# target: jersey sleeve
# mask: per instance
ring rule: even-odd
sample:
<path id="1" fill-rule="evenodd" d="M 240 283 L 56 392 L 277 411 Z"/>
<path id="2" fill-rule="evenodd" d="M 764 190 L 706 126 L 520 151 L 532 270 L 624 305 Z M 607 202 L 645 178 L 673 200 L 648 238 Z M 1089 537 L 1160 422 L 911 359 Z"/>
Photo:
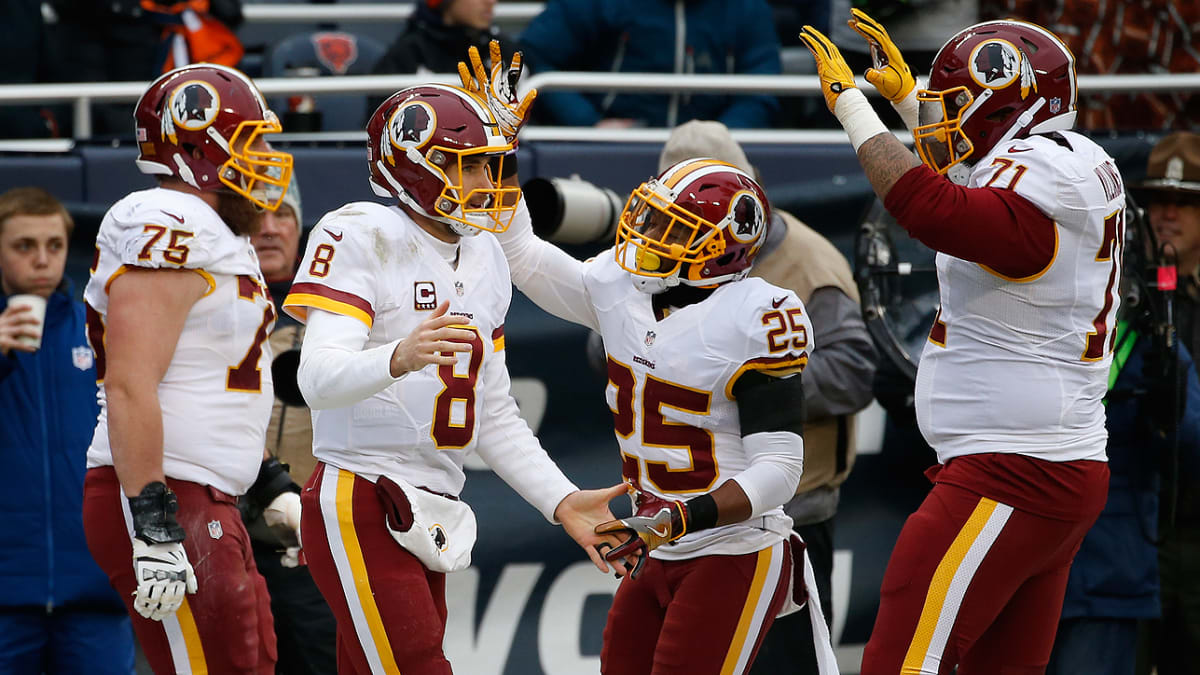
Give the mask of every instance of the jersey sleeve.
<path id="1" fill-rule="evenodd" d="M 283 304 L 284 311 L 301 322 L 306 321 L 308 308 L 315 308 L 357 319 L 371 329 L 378 302 L 379 259 L 375 253 L 374 230 L 365 217 L 367 212 L 352 204 L 325 216 L 311 232 L 307 247 L 288 295 Z"/>
<path id="2" fill-rule="evenodd" d="M 107 238 L 108 243 L 121 265 L 147 268 L 186 269 L 208 269 L 225 273 L 246 273 L 254 270 L 212 269 L 218 267 L 227 267 L 235 253 L 244 251 L 244 242 L 230 231 L 226 225 L 211 214 L 197 214 L 181 208 L 159 207 L 152 201 L 131 206 L 122 213 L 113 213 Z M 248 260 L 243 258 L 242 265 L 249 268 Z"/>
<path id="3" fill-rule="evenodd" d="M 733 361 L 737 364 L 726 385 L 725 395 L 734 400 L 733 388 L 741 376 L 750 371 L 760 371 L 772 376 L 783 377 L 801 372 L 807 364 L 813 347 L 813 330 L 804 305 L 794 292 L 762 283 L 757 287 L 762 290 L 741 299 L 738 324 L 743 329 L 736 334 L 742 344 L 729 346 Z"/>

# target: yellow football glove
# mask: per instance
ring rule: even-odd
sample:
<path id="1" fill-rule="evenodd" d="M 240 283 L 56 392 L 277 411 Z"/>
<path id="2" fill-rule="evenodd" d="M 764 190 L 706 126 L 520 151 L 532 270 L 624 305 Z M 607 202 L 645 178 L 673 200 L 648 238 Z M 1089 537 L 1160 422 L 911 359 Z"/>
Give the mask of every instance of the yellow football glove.
<path id="1" fill-rule="evenodd" d="M 806 24 L 799 35 L 816 60 L 817 72 L 821 82 L 823 94 L 830 112 L 834 111 L 837 98 L 846 90 L 857 88 L 853 74 L 837 47 L 818 30 Z"/>
<path id="2" fill-rule="evenodd" d="M 505 69 L 499 42 L 493 39 L 489 44 L 490 74 L 484 67 L 477 49 L 473 46 L 469 48 L 470 69 L 465 62 L 459 62 L 458 69 L 463 88 L 487 104 L 499 124 L 501 132 L 509 141 L 513 140 L 527 120 L 530 108 L 537 94 L 536 88 L 527 93 L 523 100 L 517 100 L 517 84 L 522 70 L 522 53 L 518 51 L 513 56 L 511 64 Z"/>
<path id="3" fill-rule="evenodd" d="M 847 24 L 865 38 L 869 45 L 873 66 L 864 73 L 865 79 L 874 86 L 884 97 L 897 104 L 901 102 L 915 86 L 915 80 L 899 49 L 892 40 L 883 26 L 857 8 L 851 8 L 853 17 Z"/>

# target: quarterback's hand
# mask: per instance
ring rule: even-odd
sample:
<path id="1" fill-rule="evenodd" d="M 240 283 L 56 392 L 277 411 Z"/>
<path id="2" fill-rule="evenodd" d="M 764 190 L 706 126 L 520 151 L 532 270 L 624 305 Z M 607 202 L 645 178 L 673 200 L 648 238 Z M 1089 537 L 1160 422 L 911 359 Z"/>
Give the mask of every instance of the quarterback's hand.
<path id="1" fill-rule="evenodd" d="M 151 544 L 136 537 L 132 540 L 133 558 L 136 586 L 133 603 L 134 608 L 142 617 L 158 621 L 175 612 L 182 604 L 185 593 L 197 593 L 197 582 L 193 568 L 188 561 L 182 542 Z"/>
<path id="2" fill-rule="evenodd" d="M 851 8 L 852 18 L 847 24 L 865 38 L 869 46 L 873 67 L 867 70 L 864 75 L 866 80 L 870 83 L 886 98 L 893 103 L 899 103 L 915 88 L 915 80 L 899 49 L 892 40 L 883 26 L 857 8 Z"/>
<path id="3" fill-rule="evenodd" d="M 607 553 L 606 559 L 613 560 L 637 554 L 637 561 L 629 577 L 636 579 L 640 572 L 650 552 L 667 543 L 675 541 L 686 534 L 686 529 L 683 504 L 679 502 L 670 502 L 668 506 L 664 507 L 652 516 L 635 516 L 610 521 L 597 526 L 595 530 L 597 534 L 615 534 L 628 536 L 624 543 Z"/>
<path id="4" fill-rule="evenodd" d="M 853 73 L 835 45 L 818 30 L 809 25 L 805 25 L 799 36 L 814 56 L 825 100 L 830 111 L 834 111 L 837 98 L 845 91 L 857 87 Z"/>
<path id="5" fill-rule="evenodd" d="M 393 377 L 398 377 L 404 373 L 417 371 L 431 364 L 452 366 L 458 362 L 455 352 L 471 352 L 472 343 L 477 337 L 474 332 L 454 326 L 461 325 L 463 318 L 456 315 L 448 315 L 449 301 L 444 301 L 430 314 L 429 318 L 419 324 L 408 337 L 400 341 L 394 350 L 390 362 L 390 372 Z"/>
<path id="6" fill-rule="evenodd" d="M 511 143 L 527 120 L 530 108 L 537 94 L 537 89 L 532 90 L 520 101 L 517 97 L 517 84 L 522 70 L 522 52 L 515 52 L 511 63 L 505 70 L 499 42 L 493 39 L 489 45 L 490 73 L 484 69 L 478 50 L 473 46 L 469 48 L 470 69 L 465 62 L 459 62 L 458 69 L 463 88 L 485 102 L 499 123 L 501 132 Z"/>
<path id="7" fill-rule="evenodd" d="M 572 493 L 563 499 L 555 510 L 555 518 L 562 524 L 565 531 L 583 548 L 597 568 L 603 572 L 609 572 L 609 567 L 603 554 L 620 546 L 623 540 L 617 536 L 598 534 L 597 529 L 598 524 L 613 521 L 614 516 L 607 506 L 612 500 L 627 494 L 628 488 L 624 482 L 606 489 L 580 490 Z M 614 572 L 619 576 L 624 576 L 628 569 L 623 560 L 615 558 L 610 560 Z"/>

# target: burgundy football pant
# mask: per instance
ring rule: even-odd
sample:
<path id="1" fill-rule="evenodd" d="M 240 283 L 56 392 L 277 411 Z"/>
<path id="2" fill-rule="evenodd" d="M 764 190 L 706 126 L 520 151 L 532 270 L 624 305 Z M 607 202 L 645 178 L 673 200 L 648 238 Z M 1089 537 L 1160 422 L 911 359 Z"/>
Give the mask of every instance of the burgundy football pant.
<path id="1" fill-rule="evenodd" d="M 1048 663 L 1060 614 L 1071 563 L 1083 538 L 1104 506 L 1108 480 L 1108 468 L 1100 462 L 1078 462 L 1078 478 L 1070 485 L 1048 481 L 1034 486 L 1049 510 L 1074 510 L 1071 518 L 1059 513 L 1052 517 L 1033 512 L 1033 502 L 1020 509 L 966 487 L 939 480 L 917 511 L 908 518 L 892 553 L 880 590 L 880 605 L 872 635 L 864 651 L 861 675 L 946 675 L 957 671 L 958 675 L 1041 675 Z M 974 471 L 980 485 L 993 481 L 998 491 L 1018 489 L 977 472 L 989 458 L 958 458 L 949 463 L 946 474 L 958 473 L 963 483 L 972 479 L 963 472 Z"/>
<path id="2" fill-rule="evenodd" d="M 135 584 L 131 538 L 132 524 L 114 468 L 100 467 L 88 470 L 84 484 L 83 521 L 89 551 L 125 602 L 139 642 L 155 673 L 206 673 L 271 675 L 275 672 L 276 644 L 267 586 L 256 568 L 249 537 L 236 504 L 236 499 L 211 487 L 169 478 L 165 482 L 177 495 L 179 507 L 177 519 L 187 535 L 183 546 L 196 574 L 198 593 L 188 595 L 178 611 L 158 622 L 141 617 L 132 607 Z"/>
<path id="3" fill-rule="evenodd" d="M 305 557 L 315 582 L 331 608 L 337 621 L 338 673 L 365 675 L 450 675 L 451 669 L 442 649 L 447 611 L 445 597 L 445 574 L 430 571 L 391 537 L 386 527 L 384 510 L 373 483 L 348 472 L 320 462 L 302 492 L 302 538 Z"/>
<path id="4" fill-rule="evenodd" d="M 604 675 L 678 675 L 731 674 L 747 672 L 762 641 L 785 601 L 792 572 L 791 547 L 782 541 L 758 552 L 741 555 L 710 555 L 682 561 L 661 561 L 650 557 L 636 580 L 626 578 L 619 586 L 607 619 L 601 656 Z"/>

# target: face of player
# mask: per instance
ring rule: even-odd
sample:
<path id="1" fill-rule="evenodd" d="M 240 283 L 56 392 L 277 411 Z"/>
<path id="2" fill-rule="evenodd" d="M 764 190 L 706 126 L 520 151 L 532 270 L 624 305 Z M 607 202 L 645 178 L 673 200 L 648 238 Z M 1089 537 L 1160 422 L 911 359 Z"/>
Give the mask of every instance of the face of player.
<path id="1" fill-rule="evenodd" d="M 65 267 L 68 239 L 65 222 L 60 214 L 46 215 L 13 215 L 5 222 L 0 230 L 0 284 L 5 295 L 22 294 L 35 294 L 47 298 L 61 282 Z"/>
<path id="2" fill-rule="evenodd" d="M 478 192 L 472 195 L 472 190 L 489 190 L 495 187 L 490 174 L 487 157 L 476 155 L 461 158 L 461 175 L 457 177 L 451 175 L 447 176 L 452 181 L 462 186 L 462 195 L 467 196 L 467 205 L 473 208 L 478 208 L 486 205 L 489 195 L 485 193 Z"/>
<path id="3" fill-rule="evenodd" d="M 478 30 L 485 30 L 492 24 L 496 0 L 453 0 L 443 15 L 447 25 L 461 25 Z"/>
<path id="4" fill-rule="evenodd" d="M 261 271 L 268 282 L 291 280 L 294 275 L 300 237 L 300 229 L 291 205 L 283 204 L 274 212 L 267 211 L 262 214 L 260 230 L 251 239 L 259 259 Z"/>
<path id="5" fill-rule="evenodd" d="M 1150 224 L 1160 243 L 1174 247 L 1182 273 L 1191 273 L 1200 263 L 1200 194 L 1192 194 L 1173 192 L 1159 192 L 1152 196 L 1147 212 Z"/>

